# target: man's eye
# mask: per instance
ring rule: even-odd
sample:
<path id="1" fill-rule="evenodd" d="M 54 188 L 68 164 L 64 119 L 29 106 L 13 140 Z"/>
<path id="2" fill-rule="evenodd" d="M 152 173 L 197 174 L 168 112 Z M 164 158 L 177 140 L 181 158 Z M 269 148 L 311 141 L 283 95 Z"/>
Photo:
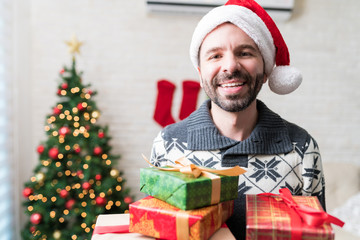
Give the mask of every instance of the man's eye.
<path id="1" fill-rule="evenodd" d="M 252 53 L 250 52 L 242 52 L 238 54 L 240 55 L 239 56 L 243 57 L 252 56 Z"/>
<path id="2" fill-rule="evenodd" d="M 210 55 L 209 59 L 217 59 L 221 58 L 221 55 L 220 54 L 216 54 L 211 56 Z"/>

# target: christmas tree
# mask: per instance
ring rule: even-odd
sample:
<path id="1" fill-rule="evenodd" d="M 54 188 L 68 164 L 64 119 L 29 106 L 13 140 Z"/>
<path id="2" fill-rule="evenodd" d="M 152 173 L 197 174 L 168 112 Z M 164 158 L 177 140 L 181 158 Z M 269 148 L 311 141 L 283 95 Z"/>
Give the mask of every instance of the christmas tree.
<path id="1" fill-rule="evenodd" d="M 26 208 L 25 212 L 30 217 L 22 232 L 23 239 L 90 239 L 94 228 L 97 215 L 105 213 L 124 213 L 133 199 L 129 194 L 129 190 L 124 187 L 125 182 L 120 171 L 115 168 L 119 156 L 111 155 L 110 138 L 107 126 L 103 127 L 96 123 L 100 115 L 93 98 L 97 92 L 89 90 L 90 85 L 83 85 L 80 73 L 76 71 L 75 53 L 79 53 L 79 47 L 83 44 L 73 37 L 72 41 L 67 42 L 73 55 L 71 68 L 64 67 L 59 73 L 61 81 L 58 86 L 59 101 L 53 108 L 52 113 L 47 116 L 45 129 L 47 136 L 47 140 L 40 144 L 37 149 L 39 156 L 39 162 L 34 170 L 34 175 L 25 185 L 23 194 L 26 199 L 23 204 Z"/>

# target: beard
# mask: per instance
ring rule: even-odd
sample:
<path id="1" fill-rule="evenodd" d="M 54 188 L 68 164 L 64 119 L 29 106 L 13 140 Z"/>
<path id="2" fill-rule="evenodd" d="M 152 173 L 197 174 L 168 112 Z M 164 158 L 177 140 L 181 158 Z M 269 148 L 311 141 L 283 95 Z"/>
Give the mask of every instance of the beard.
<path id="1" fill-rule="evenodd" d="M 237 70 L 230 74 L 224 73 L 220 75 L 216 75 L 211 81 L 207 81 L 202 79 L 204 90 L 208 97 L 217 105 L 222 109 L 229 112 L 238 112 L 242 111 L 248 107 L 256 98 L 262 87 L 264 79 L 264 73 L 258 74 L 253 78 L 248 72 L 244 71 Z M 216 90 L 220 86 L 218 85 L 226 80 L 230 80 L 232 79 L 241 79 L 245 80 L 244 86 L 248 86 L 249 89 L 245 95 L 238 93 L 224 96 L 220 96 Z"/>

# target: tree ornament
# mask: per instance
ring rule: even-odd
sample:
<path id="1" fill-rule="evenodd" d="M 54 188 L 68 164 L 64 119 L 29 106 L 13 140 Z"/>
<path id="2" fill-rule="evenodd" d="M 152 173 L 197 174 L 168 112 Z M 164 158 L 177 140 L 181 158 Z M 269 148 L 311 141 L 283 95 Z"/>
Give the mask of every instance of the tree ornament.
<path id="1" fill-rule="evenodd" d="M 42 154 L 43 153 L 45 149 L 44 145 L 39 145 L 37 148 L 37 152 L 40 154 Z"/>
<path id="2" fill-rule="evenodd" d="M 38 183 L 39 182 L 40 183 L 44 181 L 45 177 L 45 174 L 41 172 L 40 172 L 36 174 L 35 177 Z"/>
<path id="3" fill-rule="evenodd" d="M 39 213 L 33 213 L 30 217 L 30 222 L 35 225 L 37 225 L 41 222 L 42 218 L 42 215 Z"/>
<path id="4" fill-rule="evenodd" d="M 75 153 L 79 154 L 81 152 L 81 148 L 78 146 L 77 145 L 74 149 Z"/>
<path id="5" fill-rule="evenodd" d="M 85 182 L 82 184 L 82 188 L 85 190 L 89 190 L 91 188 L 91 184 L 89 182 Z"/>
<path id="6" fill-rule="evenodd" d="M 65 198 L 68 197 L 69 193 L 66 189 L 62 189 L 59 194 L 59 195 L 61 198 Z"/>
<path id="7" fill-rule="evenodd" d="M 58 115 L 62 112 L 61 111 L 58 107 L 54 107 L 53 109 L 53 113 L 54 115 Z"/>
<path id="8" fill-rule="evenodd" d="M 64 136 L 70 133 L 70 128 L 66 126 L 64 126 L 60 128 L 59 131 L 58 131 L 61 136 Z"/>
<path id="9" fill-rule="evenodd" d="M 68 84 L 66 83 L 62 83 L 61 86 L 62 89 L 64 90 L 68 88 Z"/>
<path id="10" fill-rule="evenodd" d="M 36 231 L 36 227 L 35 226 L 31 226 L 29 229 L 30 232 L 33 233 Z"/>
<path id="11" fill-rule="evenodd" d="M 98 196 L 95 200 L 97 205 L 102 206 L 106 205 L 107 201 L 106 198 Z"/>
<path id="12" fill-rule="evenodd" d="M 101 139 L 105 137 L 105 133 L 103 131 L 99 131 L 98 133 L 98 137 Z"/>
<path id="13" fill-rule="evenodd" d="M 61 238 L 61 231 L 57 230 L 55 230 L 53 234 L 54 239 L 58 240 L 59 239 Z"/>
<path id="14" fill-rule="evenodd" d="M 80 48 L 83 43 L 78 41 L 75 35 L 74 35 L 71 40 L 72 41 L 66 41 L 66 45 L 67 44 L 69 48 L 69 52 L 74 55 L 76 54 L 74 53 L 80 53 Z"/>
<path id="15" fill-rule="evenodd" d="M 58 89 L 57 91 L 57 95 L 59 95 L 60 97 L 61 93 L 61 89 Z"/>
<path id="16" fill-rule="evenodd" d="M 59 73 L 62 74 L 66 71 L 64 70 L 66 69 L 62 68 Z"/>
<path id="17" fill-rule="evenodd" d="M 100 174 L 96 174 L 95 179 L 95 180 L 100 181 L 102 179 L 102 175 Z"/>
<path id="18" fill-rule="evenodd" d="M 24 188 L 23 192 L 22 192 L 24 197 L 28 197 L 33 193 L 33 189 L 29 187 L 25 187 L 27 188 Z"/>
<path id="19" fill-rule="evenodd" d="M 75 203 L 76 203 L 74 199 L 72 199 L 68 200 L 65 204 L 65 207 L 70 210 L 72 209 Z"/>
<path id="20" fill-rule="evenodd" d="M 59 151 L 57 147 L 54 147 L 50 149 L 48 153 L 49 157 L 53 159 L 57 159 L 58 157 Z"/>
<path id="21" fill-rule="evenodd" d="M 128 196 L 124 198 L 124 202 L 127 204 L 129 204 L 133 202 L 133 199 L 129 196 Z"/>
<path id="22" fill-rule="evenodd" d="M 83 171 L 82 170 L 78 170 L 76 174 L 78 175 L 76 176 L 79 176 L 83 174 Z"/>
<path id="23" fill-rule="evenodd" d="M 93 151 L 94 155 L 101 155 L 103 151 L 101 147 L 97 146 L 98 147 L 95 147 Z"/>
<path id="24" fill-rule="evenodd" d="M 83 103 L 78 103 L 77 106 L 78 110 L 81 111 L 85 109 L 83 105 L 81 104 Z"/>
<path id="25" fill-rule="evenodd" d="M 120 173 L 119 174 L 119 170 L 115 169 L 113 169 L 110 171 L 110 175 L 114 178 L 117 178 L 118 177 Z"/>

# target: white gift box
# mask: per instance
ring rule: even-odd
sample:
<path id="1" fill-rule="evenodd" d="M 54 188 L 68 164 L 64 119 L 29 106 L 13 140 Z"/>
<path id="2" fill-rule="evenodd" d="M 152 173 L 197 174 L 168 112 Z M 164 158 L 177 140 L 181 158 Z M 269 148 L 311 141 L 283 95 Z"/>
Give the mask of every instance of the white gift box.
<path id="1" fill-rule="evenodd" d="M 121 239 L 131 240 L 135 239 L 136 240 L 142 239 L 143 240 L 151 240 L 151 239 L 155 240 L 155 238 L 150 237 L 137 233 L 129 233 L 128 229 L 130 218 L 129 214 L 102 214 L 98 216 L 95 227 L 93 235 L 91 240 L 123 240 Z M 236 240 L 235 238 L 227 227 L 222 227 L 214 233 L 209 240 Z"/>

